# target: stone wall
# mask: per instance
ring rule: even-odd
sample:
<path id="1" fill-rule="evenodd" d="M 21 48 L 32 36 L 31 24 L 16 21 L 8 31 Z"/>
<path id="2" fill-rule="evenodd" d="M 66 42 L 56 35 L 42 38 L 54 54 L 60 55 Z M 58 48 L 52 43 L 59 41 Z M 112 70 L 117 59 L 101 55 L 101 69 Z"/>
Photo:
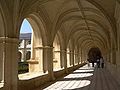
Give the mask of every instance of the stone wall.
<path id="1" fill-rule="evenodd" d="M 47 73 L 46 75 L 42 75 L 34 78 L 32 78 L 28 80 L 19 80 L 18 86 L 18 90 L 32 90 L 38 87 L 39 87 L 44 84 L 50 81 L 49 76 Z M 62 70 L 54 72 L 54 75 L 55 79 L 56 79 L 65 75 L 66 75 L 66 74 L 65 70 Z M 73 67 L 68 68 L 68 73 L 70 73 L 76 69 L 77 69 L 85 64 L 80 64 L 78 65 L 77 65 Z"/>

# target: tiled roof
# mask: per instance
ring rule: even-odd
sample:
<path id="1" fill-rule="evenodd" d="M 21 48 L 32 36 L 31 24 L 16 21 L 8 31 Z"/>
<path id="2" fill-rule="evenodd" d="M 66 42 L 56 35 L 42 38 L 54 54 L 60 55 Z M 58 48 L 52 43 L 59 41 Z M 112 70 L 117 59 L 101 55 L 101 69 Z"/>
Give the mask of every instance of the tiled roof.
<path id="1" fill-rule="evenodd" d="M 32 33 L 21 33 L 20 36 L 20 40 L 25 39 L 31 39 Z"/>

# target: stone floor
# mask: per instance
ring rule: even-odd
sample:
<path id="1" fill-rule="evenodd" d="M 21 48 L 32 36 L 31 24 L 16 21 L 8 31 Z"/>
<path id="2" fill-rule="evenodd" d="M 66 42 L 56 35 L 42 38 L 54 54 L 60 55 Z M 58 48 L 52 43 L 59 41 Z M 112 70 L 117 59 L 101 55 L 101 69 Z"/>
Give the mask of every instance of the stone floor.
<path id="1" fill-rule="evenodd" d="M 56 82 L 52 82 L 36 89 L 34 90 L 120 90 L 120 85 L 118 85 L 118 84 L 114 79 L 109 72 L 109 71 L 106 70 L 106 68 L 98 68 L 96 67 L 94 68 L 90 66 L 89 68 L 87 65 L 84 66 L 78 69 L 72 73 L 62 78 L 57 80 Z"/>

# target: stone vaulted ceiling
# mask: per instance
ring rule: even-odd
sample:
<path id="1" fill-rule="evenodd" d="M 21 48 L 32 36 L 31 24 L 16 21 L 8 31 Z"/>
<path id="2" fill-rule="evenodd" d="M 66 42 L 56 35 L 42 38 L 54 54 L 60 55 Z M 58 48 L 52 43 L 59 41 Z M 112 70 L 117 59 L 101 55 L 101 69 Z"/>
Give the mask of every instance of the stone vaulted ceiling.
<path id="1" fill-rule="evenodd" d="M 116 0 L 28 0 L 21 0 L 21 6 L 22 8 L 20 9 L 21 13 L 24 12 L 24 14 L 31 13 L 31 11 L 38 12 L 40 15 L 41 13 L 43 17 L 49 21 L 47 21 L 47 26 L 48 24 L 51 26 L 48 32 L 52 32 L 52 36 L 53 40 L 55 36 L 58 31 L 62 32 L 64 33 L 66 38 L 67 38 L 66 42 L 68 43 L 70 39 L 74 40 L 75 45 L 82 47 L 96 46 L 100 48 L 101 49 L 103 49 L 111 47 L 110 41 L 111 42 L 110 38 L 114 38 L 112 39 L 116 40 L 116 28 L 114 19 L 115 3 Z"/>

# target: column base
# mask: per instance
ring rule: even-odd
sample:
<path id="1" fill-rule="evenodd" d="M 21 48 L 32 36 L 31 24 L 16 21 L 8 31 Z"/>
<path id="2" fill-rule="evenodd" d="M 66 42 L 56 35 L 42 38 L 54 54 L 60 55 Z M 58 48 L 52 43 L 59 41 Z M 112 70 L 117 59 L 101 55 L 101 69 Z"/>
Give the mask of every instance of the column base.
<path id="1" fill-rule="evenodd" d="M 31 60 L 27 61 L 29 64 L 29 71 L 30 73 L 35 72 L 43 72 L 42 68 L 41 70 L 40 68 L 39 61 L 37 60 Z"/>

